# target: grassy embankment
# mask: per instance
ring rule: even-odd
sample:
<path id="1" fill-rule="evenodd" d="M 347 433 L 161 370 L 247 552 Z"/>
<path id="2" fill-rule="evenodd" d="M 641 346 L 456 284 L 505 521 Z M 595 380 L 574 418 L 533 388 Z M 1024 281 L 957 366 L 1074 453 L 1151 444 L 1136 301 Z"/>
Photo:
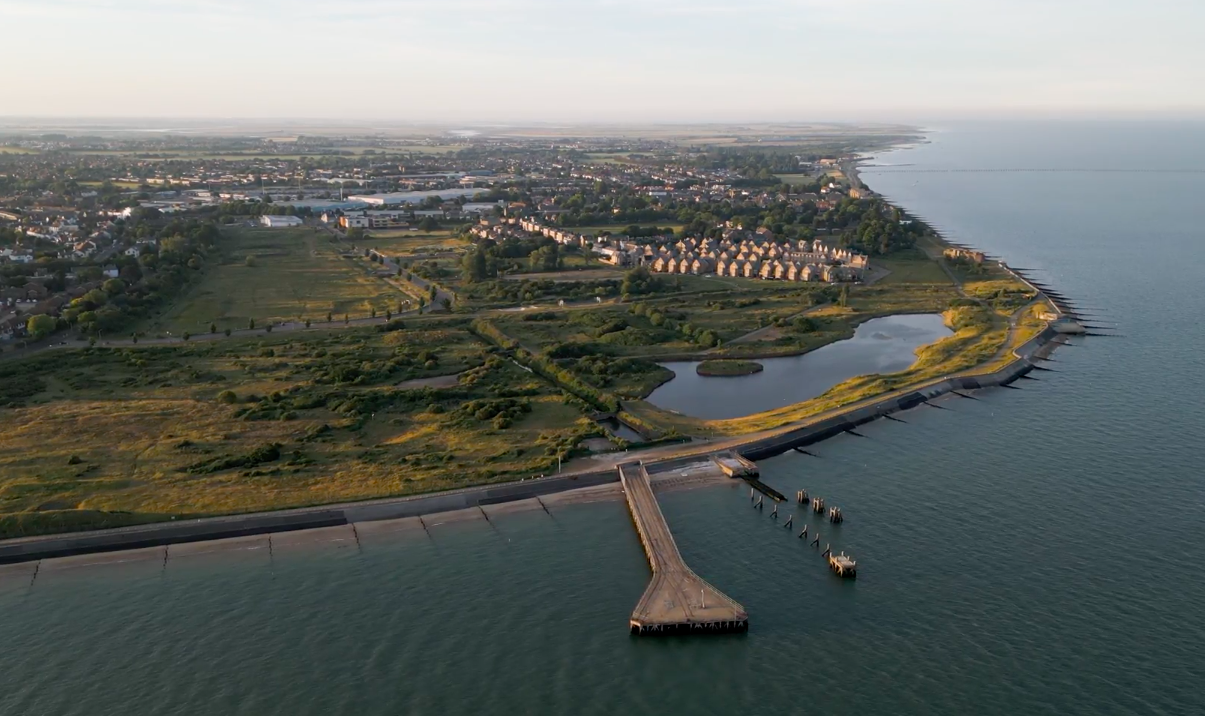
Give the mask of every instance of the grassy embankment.
<path id="1" fill-rule="evenodd" d="M 306 228 L 276 229 L 238 227 L 224 229 L 219 258 L 206 267 L 203 273 L 168 310 L 141 328 L 149 333 L 208 332 L 210 324 L 215 324 L 219 330 L 245 328 L 251 318 L 260 326 L 272 321 L 325 320 L 326 314 L 364 316 L 372 311 L 398 310 L 398 301 L 407 297 L 398 289 L 375 275 L 369 264 L 341 257 L 339 247 L 330 241 L 328 235 Z"/>
<path id="2" fill-rule="evenodd" d="M 61 351 L 0 366 L 6 429 L 0 433 L 0 537 L 183 517 L 249 512 L 425 492 L 550 472 L 595 425 L 584 419 L 580 404 L 538 377 L 497 356 L 458 319 L 425 318 L 408 321 L 404 330 L 352 329 L 171 346 Z M 459 373 L 455 387 L 406 390 L 395 387 L 404 380 Z"/>

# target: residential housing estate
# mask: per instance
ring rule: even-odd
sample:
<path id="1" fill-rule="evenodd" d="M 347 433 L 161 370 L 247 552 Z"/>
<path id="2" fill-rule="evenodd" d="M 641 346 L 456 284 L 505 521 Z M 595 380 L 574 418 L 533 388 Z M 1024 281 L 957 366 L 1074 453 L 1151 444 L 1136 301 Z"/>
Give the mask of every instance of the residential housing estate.
<path id="1" fill-rule="evenodd" d="M 869 267 L 869 257 L 844 248 L 830 246 L 819 240 L 775 241 L 769 231 L 752 234 L 749 238 L 697 239 L 686 238 L 672 245 L 650 246 L 644 248 L 643 262 L 654 272 L 676 274 L 714 274 L 718 276 L 794 281 L 855 282 L 863 280 Z"/>

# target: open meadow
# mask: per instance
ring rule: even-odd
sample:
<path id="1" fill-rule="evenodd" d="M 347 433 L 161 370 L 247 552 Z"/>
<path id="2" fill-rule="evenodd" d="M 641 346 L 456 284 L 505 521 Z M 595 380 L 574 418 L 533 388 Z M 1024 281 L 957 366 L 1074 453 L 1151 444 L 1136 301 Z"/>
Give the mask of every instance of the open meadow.
<path id="1" fill-rule="evenodd" d="M 246 512 L 415 493 L 550 472 L 583 437 L 600 432 L 558 388 L 494 354 L 490 346 L 467 330 L 465 319 L 431 318 L 384 326 L 156 347 L 83 348 L 0 365 L 7 427 L 0 435 L 0 537 L 74 527 L 125 524 L 176 517 Z"/>
<path id="2" fill-rule="evenodd" d="M 220 258 L 206 266 L 202 275 L 163 314 L 149 322 L 143 329 L 149 333 L 208 332 L 210 324 L 215 324 L 219 330 L 245 328 L 250 319 L 261 325 L 271 321 L 324 320 L 328 311 L 338 317 L 345 314 L 364 316 L 372 311 L 397 310 L 398 301 L 410 298 L 374 273 L 368 264 L 341 256 L 341 249 L 330 241 L 328 235 L 307 227 L 267 229 L 244 227 L 224 228 L 220 246 Z"/>
<path id="3" fill-rule="evenodd" d="M 356 245 L 375 249 L 387 255 L 405 255 L 442 253 L 467 250 L 471 245 L 452 230 L 418 231 L 391 229 L 389 230 L 372 230 L 362 238 L 356 239 Z"/>

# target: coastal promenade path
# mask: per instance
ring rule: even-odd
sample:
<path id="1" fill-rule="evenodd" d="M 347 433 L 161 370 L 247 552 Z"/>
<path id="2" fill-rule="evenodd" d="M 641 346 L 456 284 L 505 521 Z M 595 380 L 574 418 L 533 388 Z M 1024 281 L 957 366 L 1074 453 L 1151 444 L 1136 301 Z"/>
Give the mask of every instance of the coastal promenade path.
<path id="1" fill-rule="evenodd" d="M 631 616 L 630 627 L 632 633 L 642 634 L 687 631 L 742 631 L 748 628 L 748 617 L 742 606 L 706 582 L 687 567 L 680 554 L 651 488 L 648 473 L 642 464 L 631 462 L 618 466 L 620 478 L 631 513 L 650 563 L 653 577 Z"/>

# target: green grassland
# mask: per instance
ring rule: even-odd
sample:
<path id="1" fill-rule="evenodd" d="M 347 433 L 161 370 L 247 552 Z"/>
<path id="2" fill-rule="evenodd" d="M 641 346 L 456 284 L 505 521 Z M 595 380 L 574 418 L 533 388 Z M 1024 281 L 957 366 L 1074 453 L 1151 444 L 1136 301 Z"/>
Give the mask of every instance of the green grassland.
<path id="1" fill-rule="evenodd" d="M 899 252 L 888 258 L 877 259 L 874 263 L 875 267 L 885 269 L 890 272 L 878 282 L 883 284 L 906 283 L 924 283 L 952 285 L 951 277 L 942 269 L 940 264 L 926 256 L 924 252 L 919 249 L 914 249 L 906 252 Z"/>
<path id="2" fill-rule="evenodd" d="M 112 186 L 118 189 L 125 190 L 133 190 L 137 189 L 142 185 L 138 182 L 118 180 L 116 181 L 111 181 Z M 95 181 L 79 181 L 80 186 L 99 187 L 103 186 L 104 182 L 97 180 Z"/>
<path id="3" fill-rule="evenodd" d="M 398 289 L 375 275 L 369 265 L 341 256 L 339 247 L 331 243 L 327 236 L 310 228 L 267 229 L 240 227 L 223 230 L 220 258 L 206 267 L 203 273 L 169 309 L 142 328 L 149 333 L 207 332 L 212 322 L 220 329 L 246 327 L 250 318 L 262 325 L 269 321 L 324 320 L 328 312 L 363 316 L 372 311 L 397 310 L 397 301 L 407 297 Z"/>
<path id="4" fill-rule="evenodd" d="M 398 330 L 353 329 L 172 346 L 73 350 L 0 365 L 5 385 L 22 384 L 23 393 L 4 396 L 16 406 L 6 410 L 6 429 L 0 433 L 0 537 L 64 526 L 129 523 L 165 518 L 245 512 L 414 493 L 550 472 L 594 426 L 557 388 L 499 357 L 455 319 L 419 319 Z M 397 384 L 417 378 L 459 374 L 453 387 L 402 389 Z"/>
<path id="5" fill-rule="evenodd" d="M 363 238 L 356 241 L 356 246 L 363 246 L 376 249 L 388 255 L 422 254 L 463 250 L 467 250 L 471 245 L 452 230 L 441 230 L 426 232 L 418 232 L 402 230 L 373 230 Z"/>
<path id="6" fill-rule="evenodd" d="M 572 231 L 585 235 L 592 236 L 596 236 L 605 232 L 615 235 L 623 235 L 631 224 L 607 224 L 572 227 Z M 684 227 L 682 224 L 676 223 L 653 222 L 657 227 L 671 231 L 677 231 Z"/>

